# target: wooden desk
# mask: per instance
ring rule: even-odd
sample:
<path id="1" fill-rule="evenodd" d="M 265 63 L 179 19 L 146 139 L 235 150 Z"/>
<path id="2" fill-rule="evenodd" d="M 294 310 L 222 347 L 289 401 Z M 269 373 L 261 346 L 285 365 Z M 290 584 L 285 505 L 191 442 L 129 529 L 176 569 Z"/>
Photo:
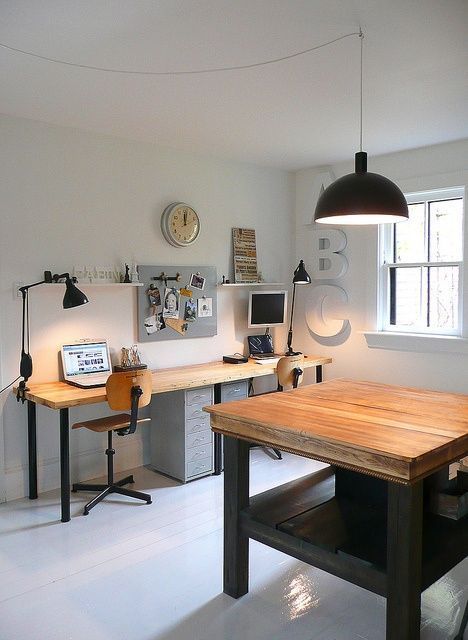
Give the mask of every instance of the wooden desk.
<path id="1" fill-rule="evenodd" d="M 225 436 L 224 592 L 236 598 L 248 592 L 248 539 L 252 538 L 387 598 L 387 640 L 417 640 L 420 636 L 420 593 L 467 556 L 468 550 L 468 516 L 456 522 L 424 511 L 424 496 L 435 481 L 439 470 L 468 453 L 468 396 L 345 380 L 334 380 L 283 393 L 268 395 L 210 407 L 212 430 Z M 334 464 L 335 468 L 325 469 L 249 499 L 248 440 Z"/>
<path id="2" fill-rule="evenodd" d="M 36 405 L 39 404 L 60 412 L 60 449 L 62 522 L 68 522 L 70 518 L 70 482 L 69 459 L 69 408 L 97 403 L 106 402 L 105 387 L 90 389 L 83 389 L 61 382 L 54 382 L 30 385 L 26 394 L 28 410 L 29 499 L 37 499 L 37 446 L 36 423 Z M 253 378 L 276 373 L 276 364 L 259 365 L 252 361 L 237 365 L 217 361 L 201 364 L 155 370 L 152 373 L 152 393 L 155 394 L 178 390 L 214 385 L 216 403 L 220 401 L 220 388 L 222 383 Z M 331 362 L 331 358 L 312 356 L 305 356 L 303 368 L 316 367 L 316 382 L 322 381 L 322 366 Z M 215 474 L 221 473 L 221 436 L 215 434 Z M 17 393 L 15 387 L 12 393 Z"/>

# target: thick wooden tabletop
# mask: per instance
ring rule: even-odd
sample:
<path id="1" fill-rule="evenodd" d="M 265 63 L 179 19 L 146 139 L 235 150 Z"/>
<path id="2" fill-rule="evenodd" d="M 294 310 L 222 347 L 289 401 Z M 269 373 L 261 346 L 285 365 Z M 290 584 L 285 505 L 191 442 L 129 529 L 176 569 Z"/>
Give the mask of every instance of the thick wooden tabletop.
<path id="1" fill-rule="evenodd" d="M 214 405 L 204 409 L 211 414 L 212 429 L 217 432 L 267 445 L 386 479 L 407 483 L 413 482 L 468 454 L 468 396 L 463 395 L 342 379 L 316 384 L 285 392 L 254 397 L 244 400 Z"/>
<path id="2" fill-rule="evenodd" d="M 152 371 L 152 394 L 199 387 L 220 383 L 247 379 L 275 373 L 276 363 L 265 364 L 261 365 L 250 360 L 246 363 L 238 364 L 231 364 L 220 361 L 162 369 Z M 106 401 L 105 386 L 91 389 L 84 389 L 61 382 L 53 382 L 28 385 L 27 399 L 53 409 L 59 409 L 102 402 Z M 331 363 L 331 358 L 312 356 L 305 356 L 302 367 L 308 368 Z M 12 392 L 16 393 L 16 386 Z"/>

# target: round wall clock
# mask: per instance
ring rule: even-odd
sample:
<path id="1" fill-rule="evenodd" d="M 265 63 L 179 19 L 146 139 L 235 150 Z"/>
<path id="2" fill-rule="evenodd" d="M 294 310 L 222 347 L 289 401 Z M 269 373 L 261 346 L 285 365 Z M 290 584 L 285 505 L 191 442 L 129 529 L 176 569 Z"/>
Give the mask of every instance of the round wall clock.
<path id="1" fill-rule="evenodd" d="M 166 240 L 172 245 L 178 247 L 183 247 L 191 245 L 198 238 L 200 231 L 200 223 L 199 216 L 193 208 L 184 203 L 178 202 L 170 204 L 166 207 L 162 214 L 161 221 L 161 230 Z"/>

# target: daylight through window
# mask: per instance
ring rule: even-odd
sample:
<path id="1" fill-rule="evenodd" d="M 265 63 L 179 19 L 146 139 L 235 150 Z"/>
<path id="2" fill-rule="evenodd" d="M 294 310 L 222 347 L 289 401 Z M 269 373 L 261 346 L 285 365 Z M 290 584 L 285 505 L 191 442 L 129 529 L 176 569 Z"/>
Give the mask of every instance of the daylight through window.
<path id="1" fill-rule="evenodd" d="M 383 232 L 382 290 L 383 294 L 383 329 L 407 332 L 438 333 L 452 335 L 461 335 L 461 294 L 463 255 L 463 189 L 449 189 L 441 191 L 408 196 L 409 221 L 386 226 Z"/>

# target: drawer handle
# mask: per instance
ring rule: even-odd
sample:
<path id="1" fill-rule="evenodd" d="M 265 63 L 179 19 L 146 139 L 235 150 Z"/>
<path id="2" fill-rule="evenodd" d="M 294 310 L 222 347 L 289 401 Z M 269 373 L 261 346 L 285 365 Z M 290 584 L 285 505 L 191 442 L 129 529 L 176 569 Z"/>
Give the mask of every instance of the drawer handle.
<path id="1" fill-rule="evenodd" d="M 238 393 L 240 392 L 240 388 L 235 388 L 237 389 L 233 389 L 229 391 L 229 394 Z"/>
<path id="2" fill-rule="evenodd" d="M 192 431 L 196 431 L 200 429 L 201 430 L 205 428 L 205 425 L 202 423 L 197 423 L 197 424 L 192 426 Z"/>
<path id="3" fill-rule="evenodd" d="M 202 471 L 206 469 L 206 465 L 202 464 L 194 468 L 194 473 L 199 472 L 197 471 Z"/>

